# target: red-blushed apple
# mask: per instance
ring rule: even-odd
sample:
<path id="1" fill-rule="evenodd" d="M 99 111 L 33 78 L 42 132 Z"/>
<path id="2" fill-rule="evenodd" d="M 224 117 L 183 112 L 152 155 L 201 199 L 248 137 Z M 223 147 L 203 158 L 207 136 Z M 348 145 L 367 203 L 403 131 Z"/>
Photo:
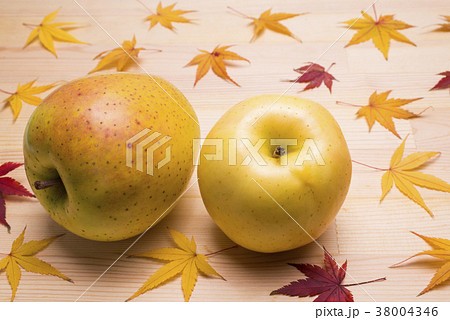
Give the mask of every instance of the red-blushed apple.
<path id="1" fill-rule="evenodd" d="M 203 144 L 200 154 L 198 171 L 199 185 L 203 201 L 208 212 L 219 227 L 231 240 L 248 249 L 261 252 L 277 252 L 293 249 L 304 245 L 319 237 L 327 228 L 333 220 L 344 202 L 350 183 L 352 166 L 348 148 L 338 123 L 324 107 L 312 101 L 290 96 L 262 95 L 245 100 L 233 107 L 221 117 L 209 133 Z"/>
<path id="2" fill-rule="evenodd" d="M 84 238 L 102 241 L 122 240 L 140 234 L 168 213 L 185 188 L 193 172 L 193 139 L 199 138 L 200 132 L 196 115 L 189 102 L 177 88 L 162 78 L 142 74 L 117 73 L 90 76 L 69 82 L 52 93 L 39 105 L 29 120 L 24 137 L 24 154 L 27 177 L 37 198 L 53 219 L 70 231 Z"/>

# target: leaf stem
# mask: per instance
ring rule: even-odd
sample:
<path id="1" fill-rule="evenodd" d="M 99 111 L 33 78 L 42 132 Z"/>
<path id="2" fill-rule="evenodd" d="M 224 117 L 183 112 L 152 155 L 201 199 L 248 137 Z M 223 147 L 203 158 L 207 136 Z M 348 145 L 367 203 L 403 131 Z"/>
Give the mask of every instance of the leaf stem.
<path id="1" fill-rule="evenodd" d="M 353 104 L 352 104 L 340 101 L 336 101 L 336 104 L 349 106 L 356 107 L 360 108 L 364 106 Z"/>
<path id="2" fill-rule="evenodd" d="M 333 62 L 328 68 L 326 71 L 327 73 L 336 63 Z"/>
<path id="3" fill-rule="evenodd" d="M 423 113 L 429 109 L 434 109 L 432 108 L 434 107 L 430 106 L 428 107 L 421 111 L 422 112 L 417 113 L 417 116 L 421 115 Z"/>
<path id="4" fill-rule="evenodd" d="M 372 280 L 356 283 L 342 285 L 342 286 L 347 287 L 353 286 L 366 284 L 375 282 L 382 281 L 386 280 L 386 277 L 382 277 L 384 278 L 380 278 Z"/>
<path id="5" fill-rule="evenodd" d="M 138 48 L 142 51 L 146 51 L 154 53 L 158 53 L 163 51 L 161 49 L 147 48 Z"/>
<path id="6" fill-rule="evenodd" d="M 234 249 L 232 248 L 237 248 L 238 246 L 239 245 L 235 245 L 233 246 L 219 250 L 218 251 L 206 254 L 204 255 L 206 256 L 210 256 L 218 254 L 227 250 Z"/>
<path id="7" fill-rule="evenodd" d="M 9 254 L 0 253 L 0 256 L 5 256 L 5 257 L 9 255 Z"/>
<path id="8" fill-rule="evenodd" d="M 377 12 L 376 11 L 375 4 L 373 4 L 372 7 L 373 8 L 375 21 L 379 22 L 378 21 Z"/>
<path id="9" fill-rule="evenodd" d="M 155 14 L 150 8 L 145 5 L 142 1 L 138 0 L 136 1 L 138 2 L 146 9 L 152 14 Z"/>
<path id="10" fill-rule="evenodd" d="M 226 7 L 235 13 L 245 18 L 249 19 L 253 19 L 253 18 L 247 15 L 246 15 L 243 13 L 229 6 Z"/>
<path id="11" fill-rule="evenodd" d="M 390 169 L 384 169 L 376 167 L 362 163 L 358 161 L 352 159 L 351 161 L 353 162 L 367 167 L 370 168 L 380 171 L 387 171 Z"/>
<path id="12" fill-rule="evenodd" d="M 6 94 L 13 95 L 16 93 L 13 93 L 0 89 L 0 92 L 2 92 Z"/>
<path id="13" fill-rule="evenodd" d="M 27 23 L 23 23 L 24 26 L 31 27 L 38 27 L 42 25 L 31 24 Z"/>
<path id="14" fill-rule="evenodd" d="M 401 261 L 390 266 L 388 267 L 391 268 L 396 268 L 400 266 L 400 264 L 402 264 L 407 261 L 414 257 L 415 256 L 411 256 L 411 257 L 405 259 Z"/>

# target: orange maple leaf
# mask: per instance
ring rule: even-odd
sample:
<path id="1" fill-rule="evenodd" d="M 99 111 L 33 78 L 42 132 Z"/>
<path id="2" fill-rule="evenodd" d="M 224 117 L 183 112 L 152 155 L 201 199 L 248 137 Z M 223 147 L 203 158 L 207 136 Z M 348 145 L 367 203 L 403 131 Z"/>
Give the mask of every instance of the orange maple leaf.
<path id="1" fill-rule="evenodd" d="M 450 184 L 432 175 L 422 173 L 412 170 L 419 168 L 430 159 L 442 153 L 438 152 L 417 152 L 409 155 L 403 158 L 404 149 L 407 136 L 393 154 L 391 158 L 389 169 L 384 169 L 365 164 L 352 159 L 353 162 L 370 168 L 385 172 L 382 177 L 381 182 L 382 194 L 380 199 L 380 203 L 392 188 L 394 183 L 398 190 L 410 199 L 419 205 L 428 212 L 431 217 L 434 216 L 430 209 L 428 208 L 420 194 L 415 187 L 416 186 L 438 191 L 446 192 L 450 193 Z"/>
<path id="2" fill-rule="evenodd" d="M 426 210 L 432 217 L 434 216 L 430 209 L 428 208 L 420 194 L 414 186 L 415 185 L 425 188 L 445 192 L 450 192 L 450 185 L 446 182 L 432 175 L 422 173 L 413 170 L 418 168 L 433 157 L 440 154 L 440 152 L 416 152 L 402 159 L 407 136 L 396 150 L 392 156 L 389 169 L 385 169 L 386 172 L 383 174 L 381 182 L 382 190 L 381 202 L 392 188 L 394 181 L 396 187 L 406 196 Z"/>
<path id="3" fill-rule="evenodd" d="M 160 1 L 157 7 L 155 14 L 141 2 L 142 5 L 149 10 L 152 14 L 146 17 L 145 21 L 150 21 L 150 25 L 149 29 L 151 29 L 159 23 L 162 26 L 173 31 L 176 31 L 172 24 L 173 23 L 191 23 L 192 20 L 181 16 L 187 13 L 197 12 L 194 10 L 174 10 L 176 3 L 163 7 Z"/>
<path id="4" fill-rule="evenodd" d="M 415 235 L 419 237 L 432 247 L 432 250 L 426 250 L 418 253 L 400 262 L 395 264 L 390 267 L 396 267 L 412 258 L 423 255 L 427 255 L 444 260 L 444 264 L 439 268 L 427 286 L 417 295 L 419 296 L 429 291 L 438 285 L 450 278 L 450 240 L 441 238 L 430 237 L 424 236 L 414 232 L 411 232 Z"/>
<path id="5" fill-rule="evenodd" d="M 13 112 L 14 122 L 18 117 L 22 109 L 22 101 L 32 105 L 37 106 L 41 103 L 42 99 L 36 96 L 37 95 L 44 92 L 49 90 L 58 85 L 58 82 L 53 83 L 48 85 L 40 86 L 34 86 L 36 79 L 23 85 L 19 83 L 15 92 L 10 92 L 0 89 L 0 92 L 4 93 L 9 94 L 9 97 L 4 100 L 5 104 L 9 104 Z"/>
<path id="6" fill-rule="evenodd" d="M 225 60 L 241 60 L 246 61 L 250 63 L 250 61 L 233 52 L 228 50 L 232 46 L 223 46 L 217 45 L 212 52 L 210 52 L 203 50 L 198 50 L 202 53 L 194 57 L 185 67 L 190 66 L 198 65 L 194 87 L 198 81 L 206 75 L 211 68 L 217 76 L 223 79 L 231 82 L 237 86 L 240 85 L 233 80 L 232 80 L 227 73 L 226 67 Z"/>
<path id="7" fill-rule="evenodd" d="M 271 13 L 271 8 L 265 11 L 257 18 L 248 16 L 230 7 L 227 7 L 231 10 L 235 12 L 244 18 L 252 20 L 249 24 L 254 27 L 253 36 L 250 41 L 251 43 L 261 36 L 266 29 L 268 29 L 274 32 L 286 35 L 300 42 L 302 42 L 299 38 L 292 33 L 286 26 L 282 25 L 279 21 L 280 21 L 307 14 L 307 13 L 292 14 L 290 13 Z"/>
<path id="8" fill-rule="evenodd" d="M 420 115 L 401 108 L 400 107 L 409 103 L 422 99 L 423 98 L 405 99 L 395 99 L 393 98 L 387 99 L 391 91 L 391 90 L 378 94 L 376 90 L 369 98 L 369 104 L 365 106 L 361 106 L 338 101 L 335 103 L 348 105 L 360 108 L 356 113 L 357 117 L 365 117 L 370 131 L 376 121 L 399 138 L 401 138 L 397 132 L 392 118 L 401 119 L 409 119 Z"/>
<path id="9" fill-rule="evenodd" d="M 134 35 L 131 41 L 127 40 L 122 43 L 122 46 L 114 49 L 102 52 L 95 57 L 94 56 L 94 60 L 100 58 L 101 59 L 95 68 L 88 73 L 92 73 L 115 65 L 117 70 L 118 71 L 122 71 L 130 62 L 134 62 L 138 57 L 140 51 L 149 49 L 143 48 L 136 48 L 136 39 Z M 162 50 L 154 50 L 159 52 Z"/>
<path id="10" fill-rule="evenodd" d="M 172 237 L 178 248 L 161 248 L 152 250 L 129 257 L 133 257 L 150 258 L 164 261 L 168 261 L 168 263 L 155 272 L 142 286 L 139 290 L 125 301 L 129 301 L 141 295 L 146 292 L 154 289 L 180 274 L 182 275 L 182 279 L 181 283 L 185 301 L 189 301 L 197 281 L 199 271 L 206 275 L 218 277 L 225 280 L 208 262 L 208 255 L 199 254 L 197 251 L 197 246 L 193 236 L 190 240 L 183 234 L 173 229 L 169 229 Z M 225 249 L 225 250 L 233 248 L 233 247 Z"/>
<path id="11" fill-rule="evenodd" d="M 345 47 L 358 44 L 372 39 L 375 46 L 377 48 L 382 52 L 386 60 L 388 59 L 388 53 L 391 39 L 401 42 L 407 43 L 411 45 L 417 46 L 397 30 L 404 30 L 413 27 L 413 26 L 398 20 L 394 20 L 394 15 L 381 15 L 378 20 L 375 11 L 375 19 L 366 13 L 362 11 L 363 18 L 357 18 L 342 22 L 348 25 L 350 29 L 358 30 L 347 45 Z"/>
<path id="12" fill-rule="evenodd" d="M 30 241 L 23 244 L 26 227 L 18 237 L 12 244 L 11 250 L 9 254 L 5 255 L 6 257 L 0 260 L 0 272 L 6 269 L 6 274 L 12 290 L 11 302 L 15 299 L 16 293 L 18 289 L 21 278 L 21 268 L 29 272 L 47 275 L 52 275 L 73 283 L 73 281 L 49 264 L 33 256 L 43 250 L 55 240 L 63 235 L 59 235 L 38 241 Z"/>
<path id="13" fill-rule="evenodd" d="M 443 18 L 441 19 L 445 20 L 445 23 L 442 23 L 438 25 L 440 26 L 432 31 L 436 32 L 450 32 L 450 16 L 447 16 L 445 15 L 441 17 Z"/>
<path id="14" fill-rule="evenodd" d="M 76 25 L 80 25 L 77 23 L 56 23 L 52 22 L 56 17 L 60 9 L 57 10 L 45 16 L 39 25 L 35 25 L 26 23 L 23 23 L 23 25 L 31 27 L 35 27 L 30 34 L 24 46 L 24 48 L 28 46 L 34 39 L 38 38 L 44 48 L 52 53 L 57 57 L 57 55 L 54 46 L 54 40 L 68 42 L 83 44 L 88 44 L 77 39 L 64 30 L 62 29 L 70 27 L 72 28 Z"/>

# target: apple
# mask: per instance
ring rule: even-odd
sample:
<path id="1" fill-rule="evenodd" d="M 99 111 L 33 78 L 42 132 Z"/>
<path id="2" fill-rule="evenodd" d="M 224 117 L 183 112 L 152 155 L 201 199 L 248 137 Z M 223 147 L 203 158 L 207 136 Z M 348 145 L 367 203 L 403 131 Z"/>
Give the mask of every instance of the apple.
<path id="1" fill-rule="evenodd" d="M 291 96 L 261 95 L 240 102 L 225 113 L 210 131 L 201 148 L 198 170 L 199 185 L 202 198 L 207 211 L 218 226 L 230 239 L 241 246 L 254 251 L 269 253 L 293 249 L 304 245 L 319 237 L 327 228 L 336 216 L 344 201 L 350 184 L 352 166 L 348 147 L 338 124 L 330 113 L 323 107 L 315 102 Z"/>
<path id="2" fill-rule="evenodd" d="M 88 76 L 69 82 L 56 90 L 43 100 L 29 119 L 24 136 L 24 154 L 26 174 L 36 197 L 54 220 L 71 232 L 85 238 L 102 241 L 112 241 L 125 239 L 141 233 L 160 220 L 169 212 L 185 188 L 193 172 L 193 139 L 198 138 L 200 134 L 197 117 L 190 103 L 176 87 L 162 78 L 142 74 L 117 73 Z M 157 139 L 150 142 L 150 136 Z"/>

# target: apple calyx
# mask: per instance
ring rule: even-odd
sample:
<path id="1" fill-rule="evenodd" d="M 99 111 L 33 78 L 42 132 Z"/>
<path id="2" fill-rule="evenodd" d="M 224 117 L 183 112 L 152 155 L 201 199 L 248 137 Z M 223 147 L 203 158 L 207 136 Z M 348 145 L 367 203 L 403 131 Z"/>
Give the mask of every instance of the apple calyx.
<path id="1" fill-rule="evenodd" d="M 277 146 L 274 151 L 272 155 L 273 158 L 279 158 L 284 155 L 286 154 L 286 150 L 280 146 Z"/>
<path id="2" fill-rule="evenodd" d="M 34 187 L 38 190 L 40 190 L 48 188 L 53 186 L 56 185 L 62 184 L 62 180 L 59 178 L 56 179 L 43 181 L 35 181 L 34 183 Z"/>

